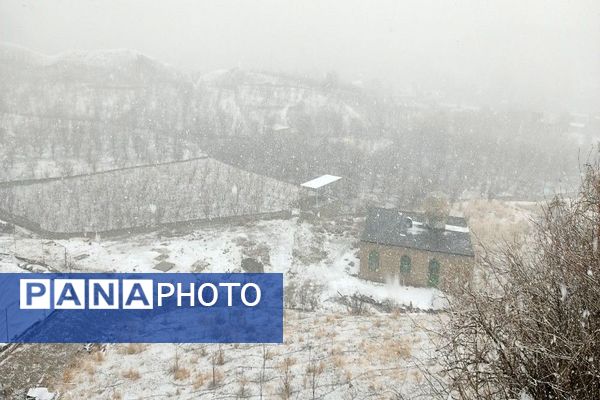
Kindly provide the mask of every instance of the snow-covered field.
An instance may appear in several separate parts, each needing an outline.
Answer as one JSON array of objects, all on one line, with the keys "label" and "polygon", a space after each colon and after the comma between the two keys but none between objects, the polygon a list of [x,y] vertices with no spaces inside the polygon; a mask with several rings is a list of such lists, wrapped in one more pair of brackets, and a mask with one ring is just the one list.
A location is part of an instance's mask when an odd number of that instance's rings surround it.
[{"label": "snow-covered field", "polygon": [[[382,284],[365,281],[357,277],[359,265],[358,255],[358,225],[360,221],[349,218],[340,222],[312,223],[294,218],[287,220],[260,221],[236,226],[210,226],[177,236],[154,233],[124,239],[120,238],[110,240],[78,238],[52,241],[32,238],[0,239],[0,253],[14,254],[18,256],[48,264],[51,269],[65,270],[64,249],[67,253],[67,270],[75,272],[158,272],[152,268],[163,261],[174,264],[170,272],[242,272],[241,259],[250,257],[264,263],[265,272],[281,272],[285,274],[286,285],[300,286],[308,280],[322,287],[320,302],[324,308],[336,309],[341,306],[334,301],[340,294],[349,295],[360,293],[379,301],[390,300],[400,305],[412,306],[421,309],[437,309],[443,306],[442,294],[432,289],[403,287],[394,283]],[[41,271],[43,267],[32,265],[29,270]],[[7,267],[12,264],[4,256]]]},{"label": "snow-covered field", "polygon": [[[297,218],[255,222],[237,226],[209,226],[174,235],[171,231],[110,240],[75,239],[51,241],[17,235],[0,237],[2,271],[33,270],[65,270],[64,250],[67,251],[67,271],[157,272],[152,268],[161,261],[173,263],[172,272],[241,272],[241,259],[249,257],[262,261],[266,272],[284,272],[286,288],[309,286],[318,303],[314,311],[299,310],[304,304],[296,303],[296,309],[285,311],[284,345],[111,345],[101,351],[75,357],[75,363],[49,385],[69,398],[169,398],[177,395],[181,398],[259,396],[261,389],[265,398],[312,398],[313,387],[317,398],[346,398],[375,396],[384,393],[407,393],[423,382],[423,377],[416,365],[416,360],[423,360],[428,343],[424,327],[431,327],[438,316],[423,312],[403,313],[399,311],[385,313],[369,307],[360,315],[355,315],[338,301],[340,295],[362,294],[374,299],[424,309],[439,308],[444,304],[438,292],[430,289],[401,287],[367,282],[358,278],[357,240],[361,221],[351,218],[325,222],[307,222]],[[33,265],[37,261],[48,266]]]},{"label": "snow-covered field", "polygon": [[436,316],[428,314],[390,314],[359,316],[322,312],[303,312],[287,311],[285,323],[285,343],[281,345],[193,345],[189,344],[133,345],[112,345],[81,358],[66,371],[61,382],[56,384],[55,389],[63,393],[65,399],[97,398],[111,399],[176,398],[186,399],[209,398],[284,398],[304,399],[321,398],[342,399],[365,398],[394,398],[398,395],[413,396],[421,390],[424,379],[421,369],[421,361],[427,359],[430,346],[426,330],[434,326]]},{"label": "snow-covered field", "polygon": [[[111,345],[89,352],[78,352],[72,363],[46,384],[71,399],[88,398],[136,399],[145,398],[261,398],[293,398],[412,398],[426,386],[422,369],[428,366],[432,345],[428,333],[445,314],[427,311],[444,309],[443,295],[434,289],[402,287],[392,283],[380,284],[359,279],[358,240],[363,220],[350,217],[311,221],[295,217],[290,219],[250,222],[243,225],[215,225],[109,239],[97,238],[48,241],[23,233],[0,236],[0,268],[4,271],[34,270],[66,270],[76,272],[156,272],[153,267],[161,262],[173,263],[172,272],[240,272],[242,258],[251,257],[263,263],[265,272],[284,272],[287,298],[295,291],[308,290],[316,300],[316,308],[286,298],[287,309],[285,314],[284,345]],[[531,214],[532,204],[494,203],[465,203],[460,207],[471,216],[472,229],[476,232],[498,219],[508,234],[518,230]],[[359,316],[339,301],[340,295],[359,294],[393,306],[391,312],[368,306]],[[392,305],[415,307],[416,311],[406,312]],[[65,269],[65,248],[68,263]]]}]

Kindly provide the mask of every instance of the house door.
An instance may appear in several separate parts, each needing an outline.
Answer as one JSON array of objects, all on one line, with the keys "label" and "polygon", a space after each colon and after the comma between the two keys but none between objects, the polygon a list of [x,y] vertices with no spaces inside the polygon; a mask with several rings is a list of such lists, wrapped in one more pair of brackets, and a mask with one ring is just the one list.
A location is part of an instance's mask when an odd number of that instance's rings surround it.
[{"label": "house door", "polygon": [[409,275],[411,271],[411,259],[408,255],[403,255],[400,260],[400,269],[399,280],[400,285],[406,285]]},{"label": "house door", "polygon": [[429,263],[428,278],[428,286],[433,287],[437,287],[439,283],[440,264],[439,263],[436,259],[432,259]]}]

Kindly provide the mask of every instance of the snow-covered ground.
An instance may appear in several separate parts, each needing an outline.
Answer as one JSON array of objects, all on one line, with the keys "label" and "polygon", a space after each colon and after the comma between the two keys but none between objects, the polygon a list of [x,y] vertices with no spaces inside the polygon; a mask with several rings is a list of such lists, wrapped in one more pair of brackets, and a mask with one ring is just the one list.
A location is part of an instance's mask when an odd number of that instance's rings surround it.
[{"label": "snow-covered ground", "polygon": [[427,360],[431,346],[426,330],[435,325],[437,316],[429,314],[394,314],[359,316],[322,312],[303,312],[287,311],[285,323],[285,342],[281,345],[203,345],[181,344],[137,345],[112,345],[81,358],[65,372],[62,382],[55,384],[54,389],[63,393],[65,399],[97,398],[112,399],[175,398],[186,399],[209,398],[289,398],[300,399],[321,398],[336,399],[359,398],[390,398],[395,395],[413,396],[421,390],[425,379],[420,368],[423,360]]},{"label": "snow-covered ground", "polygon": [[420,311],[405,313],[400,311],[384,312],[369,307],[362,315],[355,315],[338,301],[340,295],[360,294],[379,301],[414,307],[422,310],[439,309],[444,303],[440,293],[433,289],[401,287],[396,284],[379,284],[358,279],[358,237],[361,221],[351,218],[322,222],[308,222],[297,218],[255,222],[237,226],[213,225],[178,233],[162,232],[115,239],[75,239],[51,241],[17,235],[0,237],[1,271],[42,270],[42,266],[32,267],[32,260],[44,261],[48,269],[64,270],[64,251],[67,251],[67,270],[75,272],[157,272],[152,268],[161,261],[174,263],[173,272],[241,272],[241,259],[251,256],[265,264],[265,272],[284,272],[286,288],[299,288],[308,283],[319,300],[315,311],[286,310],[283,345],[111,345],[100,351],[76,357],[76,363],[68,368],[59,378],[47,384],[68,398],[140,398],[257,397],[262,389],[264,398],[293,398],[312,398],[313,386],[316,398],[378,397],[383,394],[412,393],[425,381],[418,365],[427,360],[431,345],[426,333],[442,315]]},{"label": "snow-covered ground", "polygon": [[440,293],[434,289],[403,287],[395,283],[382,284],[366,281],[357,277],[358,271],[356,221],[349,219],[338,225],[303,222],[296,219],[263,221],[237,226],[213,226],[195,230],[180,236],[167,236],[155,233],[124,239],[103,240],[75,239],[50,241],[38,239],[24,238],[0,240],[0,253],[15,253],[19,256],[49,264],[53,269],[64,270],[64,249],[67,253],[67,269],[76,272],[158,272],[152,268],[162,261],[175,264],[170,272],[242,272],[241,265],[242,258],[250,257],[260,260],[265,266],[265,272],[281,272],[285,274],[286,285],[293,284],[299,286],[308,280],[322,286],[321,302],[325,308],[340,307],[334,300],[341,295],[363,294],[379,301],[389,300],[398,304],[423,309],[439,309],[444,305]]}]

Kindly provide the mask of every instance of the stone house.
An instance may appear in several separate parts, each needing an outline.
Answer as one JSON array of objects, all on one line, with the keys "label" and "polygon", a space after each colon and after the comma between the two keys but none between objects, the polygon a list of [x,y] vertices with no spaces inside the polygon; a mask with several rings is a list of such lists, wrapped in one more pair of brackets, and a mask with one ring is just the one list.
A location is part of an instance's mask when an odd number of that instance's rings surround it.
[{"label": "stone house", "polygon": [[360,278],[380,282],[398,281],[401,285],[421,287],[438,287],[445,289],[454,284],[462,284],[471,279],[474,262],[474,254],[471,242],[469,229],[464,218],[446,216],[443,224],[428,224],[426,214],[413,212],[400,211],[396,209],[373,208],[368,211],[364,231],[361,238],[359,254],[360,262]]}]

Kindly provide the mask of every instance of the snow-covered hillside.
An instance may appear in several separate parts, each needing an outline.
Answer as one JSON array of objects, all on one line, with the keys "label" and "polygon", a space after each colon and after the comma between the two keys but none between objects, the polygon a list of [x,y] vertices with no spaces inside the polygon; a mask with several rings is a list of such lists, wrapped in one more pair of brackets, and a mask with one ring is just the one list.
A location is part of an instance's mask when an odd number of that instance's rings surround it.
[{"label": "snow-covered hillside", "polygon": [[19,223],[19,218],[39,226],[40,230],[50,232],[74,233],[110,231],[144,227],[153,227],[181,222],[289,211],[298,200],[298,190],[296,186],[238,169],[210,158],[202,158],[183,162],[135,168],[21,185],[0,187],[0,209],[7,213],[7,217],[14,217],[14,222]]},{"label": "snow-covered hillside", "polygon": [[[14,240],[0,240],[0,253],[28,255],[31,263],[40,258],[54,269],[65,270],[62,250],[66,248],[69,271],[76,272],[157,272],[152,268],[162,260],[173,264],[172,272],[241,272],[241,259],[250,257],[262,263],[266,272],[284,272],[286,310],[283,345],[110,345],[102,349],[95,347],[89,355],[74,348],[70,363],[56,367],[59,374],[46,376],[45,384],[67,398],[138,398],[147,396],[193,398],[200,396],[236,396],[241,391],[256,398],[262,390],[263,398],[277,398],[283,389],[301,398],[311,398],[313,391],[318,396],[337,398],[346,393],[355,393],[358,397],[387,392],[409,393],[420,388],[424,381],[419,366],[428,359],[431,346],[426,330],[435,326],[438,316],[417,310],[405,312],[400,306],[429,310],[443,306],[443,296],[434,289],[401,287],[396,284],[379,284],[358,279],[357,236],[361,223],[360,219],[348,218],[331,221],[311,221],[292,219],[255,222],[234,226],[217,225],[176,232],[167,231],[113,240],[74,239],[51,241],[14,236]],[[383,311],[368,304],[359,313],[339,300],[343,296],[360,295],[391,308]],[[16,259],[23,268],[32,269],[32,264]],[[21,356],[16,355],[11,362],[18,363]]]},{"label": "snow-covered hillside", "polygon": [[217,71],[201,76],[197,82],[199,92],[207,92],[205,107],[216,112],[220,110],[225,111],[231,119],[232,129],[236,132],[245,134],[274,132],[291,130],[309,135],[318,131],[319,135],[330,134],[335,135],[348,134],[350,130],[365,124],[366,120],[363,107],[364,95],[357,90],[351,90],[347,88],[328,88],[315,82],[278,75],[232,69]]}]

